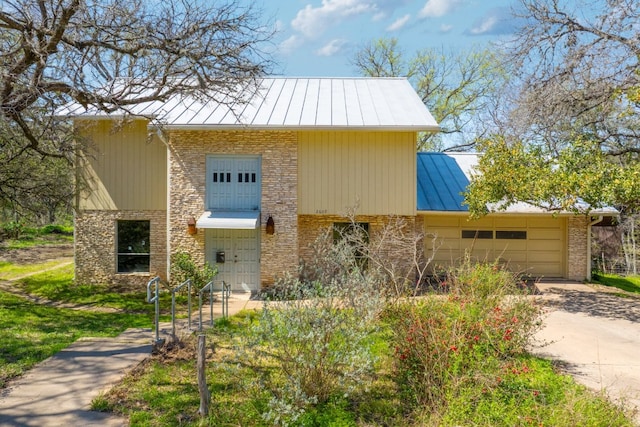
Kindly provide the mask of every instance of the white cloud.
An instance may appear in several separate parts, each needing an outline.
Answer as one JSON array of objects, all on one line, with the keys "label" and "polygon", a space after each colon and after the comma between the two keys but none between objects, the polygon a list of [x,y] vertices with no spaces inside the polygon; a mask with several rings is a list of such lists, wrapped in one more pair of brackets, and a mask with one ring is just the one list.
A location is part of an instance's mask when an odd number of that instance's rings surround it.
[{"label": "white cloud", "polygon": [[365,0],[322,0],[322,5],[319,7],[314,7],[309,4],[304,8],[299,11],[291,23],[292,28],[297,31],[310,38],[316,37],[324,32],[328,27],[349,17],[369,12],[376,12],[376,4]]},{"label": "white cloud", "polygon": [[[279,45],[283,53],[290,53],[294,50],[299,48],[310,40],[318,40],[325,33],[342,22],[364,16],[374,22],[379,22],[391,16],[396,9],[411,3],[415,0],[307,0],[306,6],[298,11],[290,23],[290,29],[293,35]],[[332,55],[335,49],[343,49],[346,42],[339,44],[334,40],[315,52],[321,55]],[[404,17],[392,24],[390,28],[400,28],[407,22],[401,22]]]},{"label": "white cloud", "polygon": [[498,22],[498,19],[494,16],[489,16],[475,24],[469,31],[469,33],[475,35],[479,35],[491,32]]},{"label": "white cloud", "polygon": [[333,39],[327,44],[321,48],[316,51],[317,56],[332,56],[336,54],[341,52],[347,45],[348,41],[344,39]]},{"label": "white cloud", "polygon": [[386,32],[387,31],[391,32],[399,30],[405,26],[409,21],[411,17],[408,13],[402,17],[399,18],[386,28]]},{"label": "white cloud", "polygon": [[388,15],[389,14],[385,11],[382,11],[375,13],[372,18],[372,21],[377,22],[381,21],[387,17]]},{"label": "white cloud", "polygon": [[440,32],[442,33],[446,33],[450,32],[453,28],[453,26],[449,24],[441,24],[440,27]]},{"label": "white cloud", "polygon": [[297,35],[293,35],[288,38],[279,44],[279,51],[285,55],[289,54],[297,48],[303,44],[304,40]]},{"label": "white cloud", "polygon": [[509,8],[492,8],[483,17],[477,20],[471,28],[466,31],[467,34],[472,35],[498,35],[511,34],[517,26],[518,19],[512,17]]},{"label": "white cloud", "polygon": [[439,17],[443,16],[452,11],[461,3],[461,0],[428,0],[424,6],[420,11],[418,16],[422,18],[433,17]]}]

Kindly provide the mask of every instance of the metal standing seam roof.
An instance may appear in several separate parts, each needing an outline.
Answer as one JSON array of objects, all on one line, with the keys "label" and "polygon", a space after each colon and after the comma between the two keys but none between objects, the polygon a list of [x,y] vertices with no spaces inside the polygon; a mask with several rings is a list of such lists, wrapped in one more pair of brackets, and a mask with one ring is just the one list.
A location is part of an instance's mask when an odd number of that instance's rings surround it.
[{"label": "metal standing seam roof", "polygon": [[[213,101],[204,102],[193,97],[176,95],[165,102],[156,101],[137,105],[131,108],[130,114],[154,118],[168,128],[185,129],[213,128],[306,129],[358,129],[432,131],[440,130],[437,123],[406,78],[263,78],[256,92],[250,95],[247,103],[238,103],[231,106]],[[74,104],[60,110],[58,116],[92,118],[109,117],[110,115]]]},{"label": "metal standing seam roof", "polygon": [[[462,169],[455,156],[443,153],[427,153],[423,152],[417,154],[417,211],[426,211],[468,212],[468,207],[463,204],[464,198],[462,194],[469,184],[468,169],[466,172]],[[470,165],[471,162],[462,162]]]},{"label": "metal standing seam roof", "polygon": [[[422,152],[417,154],[417,211],[446,212],[469,212],[468,206],[463,204],[464,198],[463,194],[469,184],[480,156],[478,153],[448,153]],[[549,210],[523,202],[517,202],[502,210],[497,202],[487,205],[489,212],[499,212],[509,214],[550,214]],[[606,207],[593,209],[581,202],[576,206],[583,211],[588,211],[592,215],[616,216],[620,213],[614,207]]]}]

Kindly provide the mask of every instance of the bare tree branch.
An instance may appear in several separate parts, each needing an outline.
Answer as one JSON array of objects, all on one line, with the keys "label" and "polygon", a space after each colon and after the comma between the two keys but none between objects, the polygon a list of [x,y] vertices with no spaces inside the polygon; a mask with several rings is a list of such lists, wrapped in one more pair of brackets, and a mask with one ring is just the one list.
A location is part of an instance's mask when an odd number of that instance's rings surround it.
[{"label": "bare tree branch", "polygon": [[[234,0],[213,3],[197,0],[178,0],[159,2],[144,0],[57,0],[45,1],[23,0],[4,0],[0,7],[0,119],[13,123],[22,131],[27,147],[43,155],[57,155],[53,146],[46,150],[41,148],[41,139],[56,132],[42,127],[43,122],[33,111],[49,116],[61,104],[73,102],[102,111],[111,112],[149,101],[164,100],[175,94],[189,94],[219,101],[236,102],[238,85],[250,84],[270,69],[271,61],[263,52],[273,32],[261,23],[259,12],[252,7],[244,7]],[[24,114],[29,111],[29,121]]]}]

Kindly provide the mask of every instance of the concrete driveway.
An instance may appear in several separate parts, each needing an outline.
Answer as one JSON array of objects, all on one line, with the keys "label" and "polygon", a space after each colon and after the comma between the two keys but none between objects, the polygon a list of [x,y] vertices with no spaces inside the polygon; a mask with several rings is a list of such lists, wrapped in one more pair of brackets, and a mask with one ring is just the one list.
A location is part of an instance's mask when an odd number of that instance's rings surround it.
[{"label": "concrete driveway", "polygon": [[542,346],[534,349],[534,353],[544,357],[562,361],[563,368],[579,382],[596,391],[604,393],[615,401],[622,401],[625,406],[636,408],[635,420],[640,426],[640,417],[637,410],[640,406],[640,298],[633,296],[622,297],[613,293],[611,289],[601,286],[576,283],[542,283],[537,285],[541,292],[547,314],[544,320],[544,327],[536,336]]}]

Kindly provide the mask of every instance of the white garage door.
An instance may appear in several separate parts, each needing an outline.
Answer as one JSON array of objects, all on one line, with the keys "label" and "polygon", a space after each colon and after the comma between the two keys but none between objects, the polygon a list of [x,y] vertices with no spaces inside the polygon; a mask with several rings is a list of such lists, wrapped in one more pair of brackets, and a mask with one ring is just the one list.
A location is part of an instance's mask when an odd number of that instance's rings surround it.
[{"label": "white garage door", "polygon": [[498,260],[512,271],[524,274],[530,274],[537,277],[566,277],[566,218],[540,217],[527,216],[511,217],[492,216],[469,222],[466,217],[446,216],[425,216],[425,231],[428,236],[436,236],[435,245],[432,239],[425,239],[426,250],[429,255],[434,253],[434,265],[439,266],[456,265],[463,260],[466,253],[470,254],[473,260],[491,262]]}]

